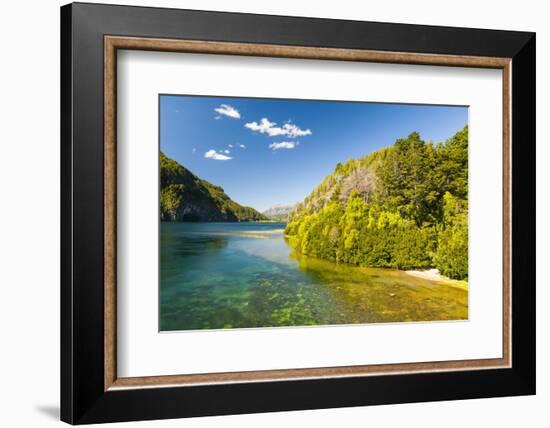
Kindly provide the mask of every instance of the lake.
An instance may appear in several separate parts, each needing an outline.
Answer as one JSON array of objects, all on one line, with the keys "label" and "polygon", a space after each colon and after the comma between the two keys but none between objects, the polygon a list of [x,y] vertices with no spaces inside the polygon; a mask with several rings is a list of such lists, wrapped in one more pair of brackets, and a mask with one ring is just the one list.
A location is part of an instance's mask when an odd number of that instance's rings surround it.
[{"label": "lake", "polygon": [[296,254],[286,242],[284,236],[285,223],[192,223],[162,222],[160,228],[160,331],[208,329],[321,325],[445,320],[463,320],[468,318],[468,292],[465,283],[449,281],[437,281],[416,277],[399,270],[349,266]]}]

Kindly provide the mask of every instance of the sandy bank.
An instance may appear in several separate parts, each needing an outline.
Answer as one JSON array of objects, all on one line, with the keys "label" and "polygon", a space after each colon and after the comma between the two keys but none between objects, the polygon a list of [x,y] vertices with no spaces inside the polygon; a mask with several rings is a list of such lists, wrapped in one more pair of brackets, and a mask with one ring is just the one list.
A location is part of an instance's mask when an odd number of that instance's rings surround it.
[{"label": "sandy bank", "polygon": [[406,273],[412,276],[418,277],[420,278],[438,281],[450,280],[449,278],[442,275],[440,273],[438,269],[430,269],[426,270],[407,270]]},{"label": "sandy bank", "polygon": [[460,288],[468,288],[468,282],[463,280],[457,280],[451,279],[441,274],[438,269],[434,269],[422,270],[410,270],[404,271],[409,275],[433,281],[444,282],[450,285],[459,287]]}]

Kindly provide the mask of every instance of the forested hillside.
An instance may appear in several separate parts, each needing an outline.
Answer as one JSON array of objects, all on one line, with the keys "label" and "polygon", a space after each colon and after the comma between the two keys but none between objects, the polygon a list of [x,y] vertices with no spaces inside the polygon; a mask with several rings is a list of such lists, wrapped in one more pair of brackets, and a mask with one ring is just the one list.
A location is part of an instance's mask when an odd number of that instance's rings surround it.
[{"label": "forested hillside", "polygon": [[425,143],[416,131],[405,138],[397,140],[393,146],[376,151],[365,157],[337,165],[334,171],[302,202],[292,211],[286,231],[289,243],[299,252],[317,257],[364,266],[392,267],[404,269],[436,267],[444,275],[457,279],[465,279],[468,275],[468,130],[467,126],[445,142],[439,144]]},{"label": "forested hillside", "polygon": [[232,200],[227,196],[222,188],[199,178],[175,161],[167,157],[161,151],[160,156],[160,217],[162,221],[199,221],[208,222],[212,221],[227,222],[264,220],[267,218],[251,207],[242,206]]}]

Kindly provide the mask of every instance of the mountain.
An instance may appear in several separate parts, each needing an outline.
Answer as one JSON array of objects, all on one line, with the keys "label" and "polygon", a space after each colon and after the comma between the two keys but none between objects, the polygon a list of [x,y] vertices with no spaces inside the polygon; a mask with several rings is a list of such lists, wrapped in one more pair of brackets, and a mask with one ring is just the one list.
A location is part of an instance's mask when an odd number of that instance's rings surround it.
[{"label": "mountain", "polygon": [[251,207],[242,206],[230,199],[222,188],[198,177],[175,161],[166,156],[161,151],[160,156],[160,217],[162,221],[189,221],[212,222],[232,222],[265,220],[266,217]]},{"label": "mountain", "polygon": [[364,157],[337,164],[333,172],[292,211],[285,232],[289,243],[300,253],[355,265],[414,269],[437,268],[444,275],[457,279],[465,279],[468,275],[468,127],[466,126],[445,142],[437,144],[423,141],[415,131],[405,138],[398,139],[393,146],[383,148]]},{"label": "mountain", "polygon": [[280,205],[275,205],[262,212],[263,215],[272,220],[286,221],[288,219],[289,215],[292,211],[295,208],[296,204],[284,205],[278,204]]}]

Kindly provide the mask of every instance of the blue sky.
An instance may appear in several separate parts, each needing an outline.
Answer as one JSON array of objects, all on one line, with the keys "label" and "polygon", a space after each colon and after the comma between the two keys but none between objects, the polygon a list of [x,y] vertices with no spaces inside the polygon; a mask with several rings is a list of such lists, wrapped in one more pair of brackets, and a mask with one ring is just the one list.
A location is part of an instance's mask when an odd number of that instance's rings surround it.
[{"label": "blue sky", "polygon": [[337,163],[364,156],[377,149],[394,144],[395,140],[417,130],[425,141],[445,141],[468,123],[468,107],[368,103],[222,97],[205,97],[160,95],[160,147],[162,151],[201,178],[224,188],[225,192],[236,202],[262,211],[276,204],[289,204],[301,201],[334,169]]}]

